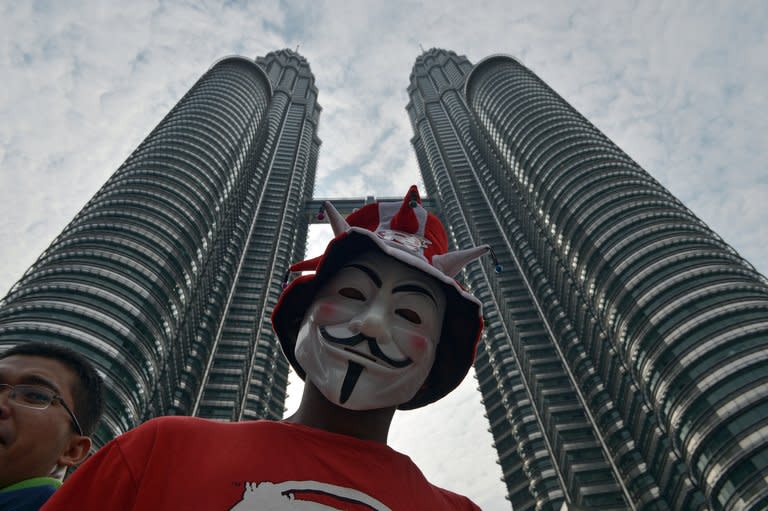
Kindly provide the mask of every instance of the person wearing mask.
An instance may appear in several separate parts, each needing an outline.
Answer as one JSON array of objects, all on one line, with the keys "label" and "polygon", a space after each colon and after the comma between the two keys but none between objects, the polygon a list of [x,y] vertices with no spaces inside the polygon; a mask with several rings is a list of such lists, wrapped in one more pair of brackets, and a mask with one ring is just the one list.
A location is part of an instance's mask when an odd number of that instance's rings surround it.
[{"label": "person wearing mask", "polygon": [[322,256],[292,265],[293,273],[312,271],[287,283],[272,316],[274,330],[292,367],[307,382],[296,414],[277,422],[267,420],[226,423],[187,417],[164,417],[150,421],[114,440],[88,461],[47,505],[45,511],[72,509],[148,510],[163,509],[208,510],[398,510],[429,509],[473,511],[480,509],[467,498],[432,485],[409,458],[387,446],[388,432],[395,410],[423,407],[441,398],[458,386],[471,367],[482,328],[480,302],[457,283],[454,276],[469,262],[489,250],[487,246],[449,253],[446,234],[439,220],[423,208],[415,185],[401,202],[381,202],[365,206],[345,219],[327,202],[324,207],[336,235]]}]

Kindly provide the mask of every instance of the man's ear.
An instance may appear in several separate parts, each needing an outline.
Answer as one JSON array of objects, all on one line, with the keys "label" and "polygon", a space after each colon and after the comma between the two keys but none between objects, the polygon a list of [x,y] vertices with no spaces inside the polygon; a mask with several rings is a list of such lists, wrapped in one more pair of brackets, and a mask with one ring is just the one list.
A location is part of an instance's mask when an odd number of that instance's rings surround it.
[{"label": "man's ear", "polygon": [[60,456],[57,461],[57,465],[60,467],[68,467],[77,465],[84,461],[88,455],[92,444],[90,437],[73,434],[65,451]]}]

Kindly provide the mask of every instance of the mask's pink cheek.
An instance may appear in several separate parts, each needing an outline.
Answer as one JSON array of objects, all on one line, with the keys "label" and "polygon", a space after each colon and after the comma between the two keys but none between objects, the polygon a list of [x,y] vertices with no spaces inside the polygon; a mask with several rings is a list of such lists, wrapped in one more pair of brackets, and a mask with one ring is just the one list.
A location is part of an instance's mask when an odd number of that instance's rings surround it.
[{"label": "mask's pink cheek", "polygon": [[315,319],[324,323],[333,322],[336,320],[341,319],[344,315],[342,309],[333,303],[324,302],[317,305],[315,312]]},{"label": "mask's pink cheek", "polygon": [[330,318],[336,315],[337,309],[335,305],[326,302],[321,304],[317,307],[316,312],[317,316],[324,318]]},{"label": "mask's pink cheek", "polygon": [[420,335],[411,335],[409,339],[409,344],[413,350],[414,354],[420,355],[424,353],[427,349],[429,344],[429,340],[425,337]]}]

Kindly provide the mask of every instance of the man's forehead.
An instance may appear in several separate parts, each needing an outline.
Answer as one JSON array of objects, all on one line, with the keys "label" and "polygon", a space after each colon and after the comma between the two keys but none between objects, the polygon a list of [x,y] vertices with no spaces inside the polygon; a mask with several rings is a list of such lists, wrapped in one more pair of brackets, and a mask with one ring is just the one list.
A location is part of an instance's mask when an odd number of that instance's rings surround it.
[{"label": "man's forehead", "polygon": [[35,383],[47,386],[60,393],[70,393],[76,377],[74,372],[70,367],[59,360],[42,356],[19,354],[0,359],[0,380],[12,379],[16,383]]}]

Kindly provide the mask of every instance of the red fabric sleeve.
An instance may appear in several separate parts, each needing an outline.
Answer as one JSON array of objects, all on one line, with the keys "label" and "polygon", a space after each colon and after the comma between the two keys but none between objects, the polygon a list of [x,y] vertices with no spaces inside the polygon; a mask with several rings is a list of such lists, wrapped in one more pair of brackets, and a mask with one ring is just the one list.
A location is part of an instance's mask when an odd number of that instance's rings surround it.
[{"label": "red fabric sleeve", "polygon": [[446,502],[444,509],[451,509],[457,511],[482,511],[476,504],[466,497],[441,488],[436,488],[442,495]]},{"label": "red fabric sleeve", "polygon": [[470,501],[468,501],[468,509],[472,510],[473,511],[482,511],[474,502]]},{"label": "red fabric sleeve", "polygon": [[151,421],[111,441],[98,451],[69,477],[42,509],[42,511],[72,510],[85,511],[99,511],[107,509],[114,511],[133,510],[136,493],[141,479],[142,460],[146,459],[154,445],[156,430],[155,424]]}]

